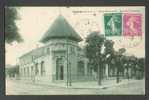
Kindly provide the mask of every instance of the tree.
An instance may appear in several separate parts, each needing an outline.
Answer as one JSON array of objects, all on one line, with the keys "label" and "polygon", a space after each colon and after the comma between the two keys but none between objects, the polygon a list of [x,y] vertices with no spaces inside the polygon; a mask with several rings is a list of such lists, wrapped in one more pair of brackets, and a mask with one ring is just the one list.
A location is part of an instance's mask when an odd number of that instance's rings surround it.
[{"label": "tree", "polygon": [[126,71],[126,76],[129,81],[130,75],[129,70],[132,69],[132,56],[124,56],[123,63],[124,68]]},{"label": "tree", "polygon": [[126,49],[124,48],[120,48],[119,51],[120,56],[121,55],[126,52]]},{"label": "tree", "polygon": [[114,51],[114,47],[113,49],[114,42],[111,40],[105,40],[104,44],[105,48],[105,54],[107,55],[108,54],[112,54]]},{"label": "tree", "polygon": [[5,39],[6,43],[10,44],[11,43],[15,41],[20,42],[24,41],[23,40],[18,32],[18,27],[17,29],[16,22],[15,21],[19,19],[18,15],[17,14],[17,9],[13,7],[6,7],[5,10]]},{"label": "tree", "polygon": [[107,66],[108,64],[108,69],[110,69],[114,70],[114,68],[113,63],[114,63],[112,59],[113,59],[114,49],[113,44],[114,46],[114,42],[111,40],[105,40],[104,44],[105,50],[104,48],[104,52],[106,59],[105,58],[106,62]]},{"label": "tree", "polygon": [[15,75],[19,75],[19,66],[17,65],[14,66],[9,68],[6,68],[6,75],[7,73],[9,77],[15,77]]},{"label": "tree", "polygon": [[116,62],[117,73],[116,78],[116,82],[119,83],[120,81],[120,73],[122,69],[123,65],[122,61],[123,63],[123,53],[125,53],[126,49],[125,48],[121,48],[117,51],[119,52],[115,52]]},{"label": "tree", "polygon": [[126,69],[128,73],[128,61],[129,63],[128,59],[129,61],[128,56],[124,55],[122,55],[121,64],[122,64],[121,69],[122,76],[125,77],[125,73],[124,75],[125,69]]},{"label": "tree", "polygon": [[130,56],[130,62],[129,60],[130,66],[129,66],[131,70],[131,78],[134,76],[136,76],[136,72],[137,62],[138,62],[137,57],[136,58],[133,54],[133,56]]},{"label": "tree", "polygon": [[137,67],[136,69],[138,73],[136,74],[136,78],[139,79],[143,78],[144,74],[145,61],[144,58],[138,58]]},{"label": "tree", "polygon": [[99,32],[92,32],[92,33],[88,35],[86,39],[86,43],[87,43],[85,47],[86,56],[89,60],[89,61],[93,66],[97,73],[98,79],[98,84],[101,85],[102,72],[103,64],[104,59],[102,58],[104,58],[102,54],[101,53],[101,49],[104,43],[105,38],[104,37],[103,35],[99,34]]},{"label": "tree", "polygon": [[[125,68],[127,72],[126,73],[127,79],[137,76],[136,75],[137,68],[138,64],[137,66],[138,60],[138,58],[133,55],[131,56],[125,56],[125,63],[124,61],[125,65]],[[129,71],[130,71],[130,72],[129,73]]]}]

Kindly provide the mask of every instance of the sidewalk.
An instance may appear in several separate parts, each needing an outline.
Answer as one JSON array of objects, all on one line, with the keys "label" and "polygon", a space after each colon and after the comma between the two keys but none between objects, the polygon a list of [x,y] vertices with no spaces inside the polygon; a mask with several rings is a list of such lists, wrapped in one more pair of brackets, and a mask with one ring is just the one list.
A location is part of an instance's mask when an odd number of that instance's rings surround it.
[{"label": "sidewalk", "polygon": [[126,84],[136,82],[139,80],[123,80],[119,83],[116,83],[116,80],[106,80],[104,81],[103,81],[101,86],[98,85],[97,82],[95,82],[80,84],[79,83],[73,84],[75,85],[71,87],[74,88],[86,88],[87,89],[92,88],[105,89],[111,87],[116,87],[117,86]]},{"label": "sidewalk", "polygon": [[54,83],[43,84],[38,82],[38,83],[29,82],[20,80],[16,80],[21,83],[23,83],[21,82],[28,84],[36,85],[45,86],[49,86],[61,88],[67,88],[82,89],[105,89],[110,87],[114,87],[122,85],[131,83],[140,81],[141,80],[136,80],[132,79],[128,80],[129,79],[123,79],[118,83],[116,83],[116,79],[111,79],[109,80],[102,80],[102,84],[100,87],[97,82],[97,81],[82,82],[72,82],[72,85],[71,86],[67,86],[66,82],[62,82]]},{"label": "sidewalk", "polygon": [[110,87],[114,87],[122,85],[131,83],[139,81],[140,80],[130,80],[124,79],[122,80],[118,83],[116,83],[116,80],[104,80],[103,79],[102,84],[100,87],[97,82],[98,81],[84,82],[73,82],[72,85],[67,87],[66,83],[52,83],[48,85],[51,85],[61,87],[68,88],[83,89],[105,89]]}]

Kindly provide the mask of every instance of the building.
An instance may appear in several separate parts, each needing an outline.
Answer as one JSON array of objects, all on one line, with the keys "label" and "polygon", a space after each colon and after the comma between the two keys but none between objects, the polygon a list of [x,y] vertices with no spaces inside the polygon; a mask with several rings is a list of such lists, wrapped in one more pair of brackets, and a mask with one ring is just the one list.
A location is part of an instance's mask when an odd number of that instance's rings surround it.
[{"label": "building", "polygon": [[20,70],[19,68],[20,74],[20,78],[34,81],[38,82],[54,82],[59,81],[66,82],[68,79],[72,81],[77,81],[92,80],[94,79],[93,72],[91,68],[88,64],[88,60],[85,56],[83,50],[79,47],[78,43],[83,40],[82,39],[71,26],[65,19],[62,15],[59,15],[58,17],[47,31],[40,41],[40,42],[44,44],[44,46],[33,50],[23,55],[19,58],[20,64]]},{"label": "building", "polygon": [[[25,80],[27,80],[35,82],[42,82],[48,84],[46,83],[53,82],[59,82],[76,81],[86,81],[97,80],[97,74],[89,63],[88,59],[85,57],[85,53],[78,43],[82,41],[82,39],[79,35],[71,26],[65,19],[61,14],[57,18],[41,39],[40,42],[44,44],[44,46],[40,47],[37,48],[23,55],[19,58],[19,73],[20,79]],[[117,73],[117,69],[115,65],[113,64],[109,66],[107,63],[103,68],[102,78],[115,77],[116,77]],[[132,76],[131,73],[138,73],[136,72],[132,72],[132,67],[128,66],[128,62],[127,64],[124,64],[122,69],[120,73],[120,76],[124,77],[125,76]],[[143,71],[137,76],[143,76]],[[114,60],[111,60],[111,63],[114,63]],[[127,66],[130,68],[126,68]]]}]

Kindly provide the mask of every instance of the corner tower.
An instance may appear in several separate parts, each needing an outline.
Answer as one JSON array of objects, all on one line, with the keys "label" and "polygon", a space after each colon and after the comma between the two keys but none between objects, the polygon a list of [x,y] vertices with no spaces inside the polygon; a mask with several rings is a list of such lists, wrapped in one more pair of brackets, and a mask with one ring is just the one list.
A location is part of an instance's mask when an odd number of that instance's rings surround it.
[{"label": "corner tower", "polygon": [[82,39],[78,34],[67,21],[62,15],[59,15],[56,19],[51,26],[44,35],[40,41],[40,42],[45,43],[46,43],[52,39],[67,39],[72,40],[78,42],[80,42]]},{"label": "corner tower", "polygon": [[51,70],[51,74],[53,75],[50,75],[53,81],[60,80],[66,80],[70,79],[71,76],[72,80],[74,76],[74,79],[77,74],[77,60],[78,50],[78,42],[82,41],[82,39],[78,34],[67,21],[62,15],[59,15],[53,23],[50,28],[49,28],[41,39],[40,42],[44,43],[49,49],[50,53],[49,60],[50,64],[48,65],[51,66],[49,70]]}]

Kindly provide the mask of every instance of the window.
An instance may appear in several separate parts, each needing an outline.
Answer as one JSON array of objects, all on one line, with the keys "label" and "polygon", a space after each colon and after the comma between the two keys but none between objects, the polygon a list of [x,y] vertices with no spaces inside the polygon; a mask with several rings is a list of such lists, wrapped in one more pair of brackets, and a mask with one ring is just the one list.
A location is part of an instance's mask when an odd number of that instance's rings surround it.
[{"label": "window", "polygon": [[85,74],[84,62],[83,61],[79,61],[81,62],[78,62],[78,75],[80,76],[84,76]]},{"label": "window", "polygon": [[42,61],[41,64],[41,76],[45,75],[45,70],[44,61]]},{"label": "window", "polygon": [[30,73],[29,72],[29,67],[27,67],[27,75],[28,77]]},{"label": "window", "polygon": [[21,68],[21,73],[23,77],[24,74],[24,70],[25,69]]},{"label": "window", "polygon": [[75,54],[75,48],[74,47],[70,47],[70,52],[71,54]]},{"label": "window", "polygon": [[24,76],[26,76],[26,69],[24,67]]},{"label": "window", "polygon": [[39,72],[38,67],[38,63],[36,63],[35,68],[35,74],[36,76]]},{"label": "window", "polygon": [[31,66],[31,75],[33,75],[34,71],[33,70],[33,66]]},{"label": "window", "polygon": [[50,48],[47,48],[47,54],[51,53],[50,52]]},{"label": "window", "polygon": [[92,75],[92,69],[89,63],[87,65],[87,73],[88,75]]}]

